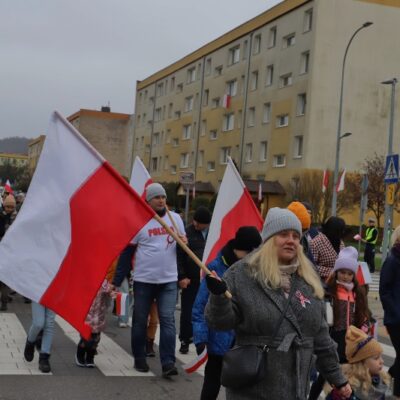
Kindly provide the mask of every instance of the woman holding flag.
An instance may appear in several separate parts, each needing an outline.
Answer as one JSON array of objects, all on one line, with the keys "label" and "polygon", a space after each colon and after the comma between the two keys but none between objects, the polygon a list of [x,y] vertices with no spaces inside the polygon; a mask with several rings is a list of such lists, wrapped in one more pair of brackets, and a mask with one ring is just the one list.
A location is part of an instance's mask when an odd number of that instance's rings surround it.
[{"label": "woman holding flag", "polygon": [[[235,345],[241,347],[242,358],[235,364],[234,357],[230,356],[231,365],[223,366],[222,377],[229,372],[242,374],[244,370],[243,365],[255,364],[253,359],[249,359],[258,349],[262,349],[264,356],[260,361],[258,369],[254,369],[256,379],[254,384],[249,382],[255,377],[248,373],[248,382],[242,382],[242,386],[238,387],[237,382],[227,381],[227,400],[260,399],[276,400],[285,398],[303,400],[307,398],[309,375],[314,353],[317,357],[317,365],[330,383],[336,387],[342,396],[347,397],[351,394],[350,386],[341,372],[335,345],[328,332],[328,326],[324,318],[323,290],[319,278],[310,263],[304,255],[300,243],[302,230],[300,220],[288,209],[272,208],[267,214],[262,233],[263,244],[256,252],[233,265],[220,280],[210,275],[206,277],[207,287],[212,294],[206,307],[206,319],[211,329],[224,330],[234,329],[236,337]],[[223,296],[227,289],[232,295],[232,299]]]}]

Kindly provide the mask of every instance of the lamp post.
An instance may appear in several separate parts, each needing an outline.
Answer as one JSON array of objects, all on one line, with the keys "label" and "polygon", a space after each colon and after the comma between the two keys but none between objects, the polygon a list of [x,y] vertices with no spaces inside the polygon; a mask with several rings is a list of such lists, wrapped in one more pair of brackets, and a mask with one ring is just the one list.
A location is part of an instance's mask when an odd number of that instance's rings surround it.
[{"label": "lamp post", "polygon": [[[388,199],[388,190],[389,184],[385,183],[385,202],[384,223],[384,227],[382,249],[382,262],[386,258],[389,245],[389,237],[391,232],[393,217],[393,204],[389,204]],[[391,100],[390,117],[388,139],[388,155],[393,155],[393,137],[394,121],[395,99],[395,92],[397,81],[396,77],[392,79],[381,82],[382,84],[387,85],[391,85]]]},{"label": "lamp post", "polygon": [[354,32],[349,41],[346,47],[343,59],[341,75],[341,84],[340,95],[339,108],[338,125],[336,143],[336,153],[335,160],[334,179],[333,183],[332,206],[332,216],[336,216],[337,204],[337,195],[336,188],[338,180],[339,168],[340,142],[343,136],[341,138],[342,120],[343,97],[344,81],[345,64],[349,48],[354,38],[358,32],[367,27],[371,26],[374,22],[367,21]]}]

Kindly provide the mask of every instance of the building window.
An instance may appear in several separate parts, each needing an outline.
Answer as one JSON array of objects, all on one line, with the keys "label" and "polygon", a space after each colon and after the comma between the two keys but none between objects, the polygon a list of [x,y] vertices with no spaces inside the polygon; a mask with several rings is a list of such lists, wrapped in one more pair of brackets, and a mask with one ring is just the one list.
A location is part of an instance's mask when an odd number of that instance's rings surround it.
[{"label": "building window", "polygon": [[174,116],[176,120],[180,119],[181,117],[181,112],[179,111],[175,111]]},{"label": "building window", "polygon": [[170,83],[170,91],[173,91],[175,88],[175,77],[172,77]]},{"label": "building window", "polygon": [[182,138],[183,140],[187,140],[191,138],[192,129],[192,125],[190,124],[183,126],[183,131]]},{"label": "building window", "polygon": [[220,164],[227,164],[228,160],[228,156],[229,158],[231,154],[231,147],[222,147],[220,150]]},{"label": "building window", "polygon": [[165,156],[164,161],[164,170],[168,170],[169,168],[169,156]]},{"label": "building window", "polygon": [[258,71],[253,71],[251,75],[251,79],[250,90],[254,91],[255,90],[257,89],[258,85]]},{"label": "building window", "polygon": [[265,123],[269,123],[270,119],[271,111],[271,104],[269,101],[268,103],[264,103],[263,108],[263,117],[262,122]]},{"label": "building window", "polygon": [[243,55],[242,57],[244,60],[247,59],[248,47],[248,40],[245,40],[243,44]]},{"label": "building window", "polygon": [[267,67],[266,82],[266,86],[269,86],[273,84],[274,68],[274,66],[272,65],[270,65],[268,66]]},{"label": "building window", "polygon": [[157,146],[160,145],[160,136],[159,132],[155,132],[157,133],[154,133],[153,138],[153,146]]},{"label": "building window", "polygon": [[240,46],[236,46],[234,47],[229,49],[228,54],[228,65],[232,65],[238,63],[240,60]]},{"label": "building window", "polygon": [[308,50],[307,52],[303,52],[301,55],[300,72],[302,74],[308,73],[309,69],[309,60],[310,54]]},{"label": "building window", "polygon": [[150,144],[146,144],[145,147],[145,153],[150,153]]},{"label": "building window", "polygon": [[289,122],[289,115],[287,114],[283,114],[285,115],[280,115],[276,117],[276,127],[283,127],[288,126]]},{"label": "building window", "polygon": [[211,107],[214,108],[218,108],[220,104],[220,98],[218,97],[214,98],[213,98],[211,102]]},{"label": "building window", "polygon": [[157,171],[158,159],[157,157],[153,157],[152,159],[151,166],[151,170],[153,171]]},{"label": "building window", "polygon": [[217,138],[217,130],[211,130],[209,136],[210,140],[216,140]]},{"label": "building window", "polygon": [[302,158],[303,154],[303,136],[301,135],[294,137],[294,158]]},{"label": "building window", "polygon": [[222,71],[223,69],[222,65],[220,66],[215,67],[214,74],[215,76],[219,76],[222,75]]},{"label": "building window", "polygon": [[177,173],[177,169],[176,165],[171,165],[171,174],[175,175]]},{"label": "building window", "polygon": [[313,11],[313,9],[308,9],[310,10],[305,11],[304,15],[304,19],[303,32],[307,32],[312,30]]},{"label": "building window", "polygon": [[206,60],[205,69],[205,75],[207,76],[211,74],[211,66],[212,68],[211,60],[212,62],[211,58],[207,58]]},{"label": "building window", "polygon": [[169,103],[168,110],[168,118],[172,118],[173,107],[173,103]]},{"label": "building window", "polygon": [[203,167],[204,157],[204,150],[200,150],[198,153],[198,157],[197,164],[198,167]]},{"label": "building window", "polygon": [[180,168],[187,168],[189,165],[189,153],[182,153],[180,159]]},{"label": "building window", "polygon": [[289,35],[288,35],[283,38],[283,48],[285,48],[293,46],[295,43],[295,34],[293,33]]},{"label": "building window", "polygon": [[282,75],[280,78],[280,86],[281,88],[292,85],[292,74],[290,73],[288,74]]},{"label": "building window", "polygon": [[268,48],[272,48],[276,46],[277,28],[275,25],[274,27],[270,28],[268,42]]},{"label": "building window", "polygon": [[236,79],[234,80],[228,81],[226,85],[226,94],[230,96],[235,96],[237,93],[237,81]]},{"label": "building window", "polygon": [[207,162],[207,171],[215,171],[215,163],[214,161],[211,161]]},{"label": "building window", "polygon": [[259,161],[261,162],[265,162],[267,159],[267,141],[261,141],[260,144],[260,150]]},{"label": "building window", "polygon": [[222,130],[225,131],[229,131],[234,129],[234,113],[228,113],[230,114],[225,114],[223,118],[223,126]]},{"label": "building window", "polygon": [[253,50],[253,54],[259,54],[261,50],[261,34],[259,34],[254,37]]},{"label": "building window", "polygon": [[274,155],[273,163],[273,167],[285,167],[286,163],[286,156],[283,154],[277,154],[279,155]]},{"label": "building window", "polygon": [[192,111],[193,107],[194,100],[193,96],[190,96],[185,98],[184,107],[184,111],[187,112]]},{"label": "building window", "polygon": [[177,138],[173,138],[172,141],[172,146],[174,147],[178,147],[179,145],[179,139]]},{"label": "building window", "polygon": [[208,106],[209,98],[209,91],[207,88],[205,91],[204,89],[203,100],[203,107]]},{"label": "building window", "polygon": [[156,90],[156,97],[159,97],[163,95],[164,93],[164,84],[163,82],[158,84],[157,83]]},{"label": "building window", "polygon": [[181,83],[177,85],[177,89],[176,91],[177,93],[181,93],[183,90],[183,84]]},{"label": "building window", "polygon": [[187,70],[187,84],[194,82],[196,79],[196,67],[193,67]]},{"label": "building window", "polygon": [[297,115],[300,116],[305,114],[306,110],[306,93],[302,93],[297,96]]},{"label": "building window", "polygon": [[154,121],[157,122],[161,120],[162,111],[161,106],[160,108],[156,108],[154,114]]},{"label": "building window", "polygon": [[250,107],[248,111],[248,121],[247,126],[249,127],[253,127],[255,124],[255,107]]},{"label": "building window", "polygon": [[205,136],[207,129],[207,119],[206,121],[205,119],[201,121],[200,130],[200,134],[201,136]]},{"label": "building window", "polygon": [[249,163],[252,162],[253,154],[253,147],[252,143],[247,143],[245,149],[245,162]]}]

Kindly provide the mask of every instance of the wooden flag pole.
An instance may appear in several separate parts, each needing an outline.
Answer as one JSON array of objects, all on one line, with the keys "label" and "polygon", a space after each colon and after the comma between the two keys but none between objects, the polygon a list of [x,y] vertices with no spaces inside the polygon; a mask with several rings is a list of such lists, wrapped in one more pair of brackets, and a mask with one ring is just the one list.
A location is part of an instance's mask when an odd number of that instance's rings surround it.
[{"label": "wooden flag pole", "polygon": [[[159,215],[155,214],[153,218],[157,220],[166,230],[174,239],[180,246],[197,265],[200,269],[204,271],[206,275],[211,275],[215,276],[211,272],[206,266],[192,251],[182,240],[177,233],[173,231]],[[225,291],[225,296],[229,299],[233,298],[229,290]],[[178,233],[177,226],[176,228],[172,217],[169,213],[169,211],[167,211],[175,228]]]}]

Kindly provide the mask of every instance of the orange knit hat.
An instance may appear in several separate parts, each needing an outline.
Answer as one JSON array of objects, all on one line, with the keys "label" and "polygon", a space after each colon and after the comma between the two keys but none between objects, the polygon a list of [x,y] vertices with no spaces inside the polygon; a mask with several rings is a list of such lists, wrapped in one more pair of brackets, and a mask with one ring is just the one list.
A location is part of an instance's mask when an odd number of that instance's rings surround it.
[{"label": "orange knit hat", "polygon": [[352,325],[350,325],[346,333],[346,349],[345,351],[347,360],[350,364],[359,362],[364,360],[370,357],[375,356],[383,352],[381,345],[374,338],[367,335],[366,333]]},{"label": "orange knit hat", "polygon": [[305,230],[309,229],[311,225],[311,218],[305,206],[300,202],[295,201],[291,203],[290,203],[288,207],[286,208],[288,209],[294,213],[300,221],[302,226],[302,229]]}]

